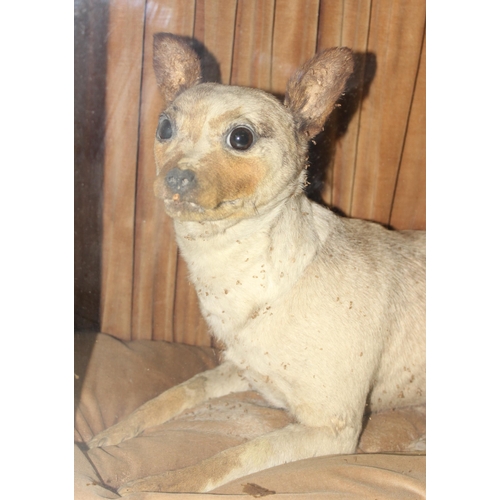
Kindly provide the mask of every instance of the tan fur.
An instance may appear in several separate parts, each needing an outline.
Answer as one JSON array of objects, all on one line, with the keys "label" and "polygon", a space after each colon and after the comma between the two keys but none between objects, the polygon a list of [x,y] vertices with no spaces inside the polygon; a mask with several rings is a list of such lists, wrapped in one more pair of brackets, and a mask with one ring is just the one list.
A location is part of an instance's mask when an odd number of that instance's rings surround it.
[{"label": "tan fur", "polygon": [[[190,50],[169,35],[155,42],[155,71],[167,105],[163,114],[171,121],[174,132],[169,139],[155,141],[157,172],[154,191],[174,219],[177,241],[197,291],[201,309],[215,337],[226,346],[222,365],[169,390],[140,408],[123,421],[96,436],[88,446],[114,445],[203,401],[235,391],[256,389],[272,404],[289,409],[296,423],[221,453],[191,467],[136,481],[121,488],[120,493],[139,491],[207,491],[232,479],[289,461],[327,454],[354,453],[360,433],[364,411],[425,403],[425,232],[393,232],[373,223],[342,218],[307,199],[303,192],[308,138],[320,131],[353,68],[349,49],[329,49],[307,62],[290,80],[284,106],[273,97],[258,90],[212,84],[193,84],[199,79]],[[255,135],[253,144],[246,150],[233,150],[227,139],[232,129],[247,126]],[[188,170],[192,176],[183,188],[178,186]],[[185,51],[185,76],[182,61],[175,56]],[[173,70],[168,66],[174,57]]]},{"label": "tan fur", "polygon": [[[154,40],[155,48],[153,60],[153,65],[159,86],[165,97],[171,101],[177,94],[194,85],[199,81],[201,74],[201,64],[194,51],[177,37],[173,35],[165,33],[155,35]],[[167,50],[159,50],[163,47]]]}]

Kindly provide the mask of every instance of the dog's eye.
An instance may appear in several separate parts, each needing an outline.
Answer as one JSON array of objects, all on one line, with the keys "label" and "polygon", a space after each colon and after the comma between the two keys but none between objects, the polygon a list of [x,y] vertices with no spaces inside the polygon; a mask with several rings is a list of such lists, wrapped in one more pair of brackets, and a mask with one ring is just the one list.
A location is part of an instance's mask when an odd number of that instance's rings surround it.
[{"label": "dog's eye", "polygon": [[246,150],[252,145],[254,140],[254,136],[252,132],[249,128],[243,127],[238,127],[233,130],[228,137],[228,142],[231,147],[237,150]]},{"label": "dog's eye", "polygon": [[166,117],[165,116],[161,116],[159,120],[157,131],[156,135],[159,140],[167,140],[171,138],[173,133],[171,121]]}]

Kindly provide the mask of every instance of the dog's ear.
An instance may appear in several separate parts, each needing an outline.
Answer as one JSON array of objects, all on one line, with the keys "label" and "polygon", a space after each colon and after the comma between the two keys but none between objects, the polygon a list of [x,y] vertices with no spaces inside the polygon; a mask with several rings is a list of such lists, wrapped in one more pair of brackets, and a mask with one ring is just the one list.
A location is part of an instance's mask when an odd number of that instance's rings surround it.
[{"label": "dog's ear", "polygon": [[335,103],[343,92],[347,80],[353,71],[354,67],[352,52],[349,48],[342,47],[328,49],[318,54],[298,69],[288,82],[284,103],[293,112],[300,124],[300,131],[312,138],[320,132],[327,118],[332,111]]},{"label": "dog's ear", "polygon": [[173,101],[175,96],[192,86],[197,84],[201,78],[201,67],[199,58],[193,49],[179,37],[168,33],[159,33],[154,35],[153,52],[153,65],[156,77],[157,83],[167,104]]}]

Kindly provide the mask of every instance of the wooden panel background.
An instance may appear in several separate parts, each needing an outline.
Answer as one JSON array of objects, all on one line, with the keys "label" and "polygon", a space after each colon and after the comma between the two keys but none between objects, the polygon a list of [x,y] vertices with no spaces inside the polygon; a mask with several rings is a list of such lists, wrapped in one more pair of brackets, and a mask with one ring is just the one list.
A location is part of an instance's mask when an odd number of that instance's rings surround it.
[{"label": "wooden panel background", "polygon": [[105,162],[104,167],[101,330],[123,339],[157,339],[209,346],[211,341],[199,312],[195,292],[188,282],[186,266],[178,254],[170,219],[163,213],[162,204],[154,198],[152,186],[154,175],[153,144],[158,115],[162,107],[152,68],[152,37],[155,32],[169,32],[192,37],[203,43],[219,63],[222,83],[255,86],[279,95],[284,93],[287,79],[299,65],[323,48],[342,45],[351,47],[356,53],[356,75],[345,98],[311,151],[311,159],[322,154],[322,199],[347,215],[373,220],[399,228],[425,229],[425,0],[358,0],[110,0],[107,59]]},{"label": "wooden panel background", "polygon": [[91,0],[74,0],[74,42],[75,46],[74,61],[74,205],[74,327],[78,332],[98,331],[100,324],[102,218],[102,187],[104,166],[105,96],[106,61],[107,57],[106,42],[108,23],[108,6],[104,3]]}]

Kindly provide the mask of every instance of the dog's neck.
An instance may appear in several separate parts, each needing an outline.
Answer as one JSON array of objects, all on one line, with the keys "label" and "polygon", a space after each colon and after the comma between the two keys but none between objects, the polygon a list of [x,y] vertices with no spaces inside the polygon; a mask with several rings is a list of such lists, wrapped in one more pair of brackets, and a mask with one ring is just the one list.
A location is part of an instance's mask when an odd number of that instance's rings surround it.
[{"label": "dog's neck", "polygon": [[[256,212],[254,216],[236,221],[229,219],[218,221],[197,222],[175,220],[174,224],[178,245],[191,270],[195,271],[189,263],[189,254],[201,250],[205,255],[209,255],[212,262],[224,258],[241,254],[250,249],[269,250],[283,256],[288,255],[296,256],[301,253],[307,256],[314,255],[323,238],[317,233],[313,217],[313,204],[303,193],[290,197],[269,208]],[[270,246],[264,248],[264,244]]]},{"label": "dog's neck", "polygon": [[321,217],[315,217],[315,213],[324,209],[308,200],[302,193],[282,201],[270,210],[230,225],[213,222],[187,222],[175,221],[176,237],[183,257],[188,265],[191,280],[197,291],[202,312],[216,336],[228,343],[227,336],[241,328],[256,311],[272,303],[275,298],[290,289],[303,273],[304,269],[312,262],[326,237],[328,230]]}]

